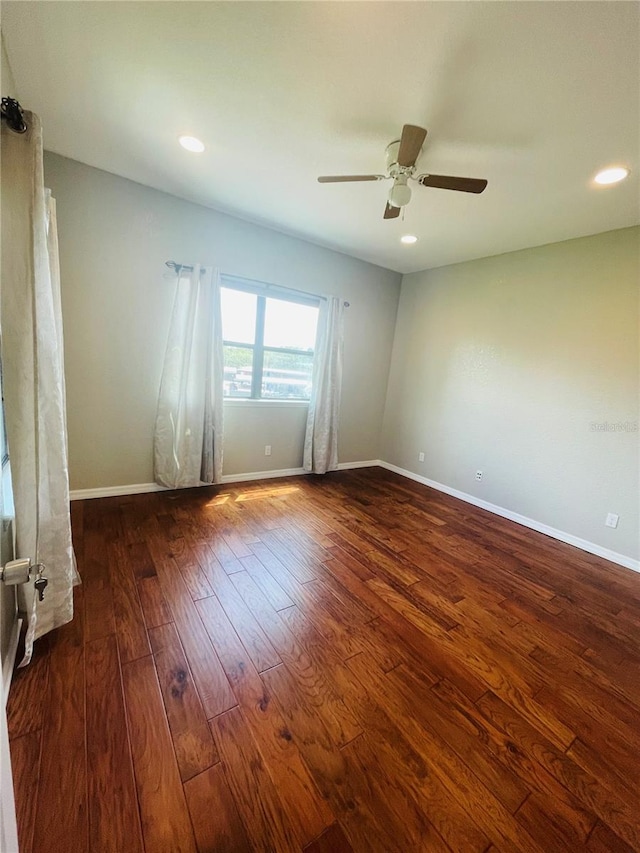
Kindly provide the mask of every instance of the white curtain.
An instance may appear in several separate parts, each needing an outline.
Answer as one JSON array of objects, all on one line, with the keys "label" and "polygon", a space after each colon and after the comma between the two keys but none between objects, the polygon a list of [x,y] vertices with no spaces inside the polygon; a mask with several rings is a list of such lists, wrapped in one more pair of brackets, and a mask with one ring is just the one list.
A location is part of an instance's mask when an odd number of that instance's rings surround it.
[{"label": "white curtain", "polygon": [[312,391],[310,400],[304,446],[303,465],[305,471],[321,474],[338,468],[338,429],[342,376],[343,322],[343,301],[336,297],[329,297],[321,303],[318,324],[312,381]]},{"label": "white curtain", "polygon": [[70,524],[62,326],[55,203],[44,186],[41,125],[37,116],[26,111],[27,133],[17,135],[2,122],[2,258],[0,302],[0,319],[6,424],[15,506],[16,555],[45,563],[48,585],[41,603],[31,583],[18,587],[18,602],[28,621],[23,666],[30,661],[34,639],[73,619],[73,585],[79,582],[72,548]]},{"label": "white curtain", "polygon": [[184,488],[220,482],[222,474],[223,398],[223,351],[221,317],[220,284],[217,272],[213,275],[211,269],[195,265],[192,271],[181,273],[178,277],[160,390],[154,440],[154,466],[156,483],[172,488]]}]

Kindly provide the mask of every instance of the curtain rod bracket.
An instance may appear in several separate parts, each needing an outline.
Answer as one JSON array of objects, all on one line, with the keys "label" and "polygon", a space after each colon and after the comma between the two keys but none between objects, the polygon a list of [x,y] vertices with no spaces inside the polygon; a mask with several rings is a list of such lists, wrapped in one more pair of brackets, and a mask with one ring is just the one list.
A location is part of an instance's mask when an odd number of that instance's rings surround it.
[{"label": "curtain rod bracket", "polygon": [[3,97],[1,101],[1,118],[6,120],[8,127],[13,131],[20,134],[25,133],[27,129],[27,125],[24,119],[23,111],[18,101],[8,97]]}]

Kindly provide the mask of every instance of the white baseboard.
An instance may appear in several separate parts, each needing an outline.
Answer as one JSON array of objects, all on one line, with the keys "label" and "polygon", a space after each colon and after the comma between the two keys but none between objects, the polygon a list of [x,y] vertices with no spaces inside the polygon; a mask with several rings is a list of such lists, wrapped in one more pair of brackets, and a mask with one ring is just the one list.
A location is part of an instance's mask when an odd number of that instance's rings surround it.
[{"label": "white baseboard", "polygon": [[[112,486],[75,490],[70,491],[70,501],[108,497],[132,495],[164,491],[169,489],[156,483],[144,483]],[[220,483],[228,484],[258,480],[298,476],[308,474],[303,467],[224,475]],[[376,460],[339,463],[338,470],[345,470],[375,466],[383,464]]]},{"label": "white baseboard", "polygon": [[378,460],[364,460],[366,461],[347,462],[338,464],[338,470],[348,470],[381,466],[382,463]]},{"label": "white baseboard", "polygon": [[296,468],[243,473],[237,474],[223,475],[221,480],[222,484],[230,484],[238,482],[247,482],[247,481],[299,476],[306,474],[305,468]]},{"label": "white baseboard", "polygon": [[[223,484],[248,481],[257,480],[304,475],[309,473],[303,468],[293,468],[291,469],[273,470],[258,472],[253,472],[242,474],[223,475],[222,480]],[[377,460],[360,461],[339,463],[337,470],[347,470],[359,468],[372,467],[380,464]]]},{"label": "white baseboard", "polygon": [[489,502],[427,478],[384,461],[380,460],[376,463],[381,467],[466,502],[536,531],[637,572],[640,572],[640,561],[588,541]]},{"label": "white baseboard", "polygon": [[111,486],[74,490],[70,491],[70,501],[139,494],[162,491],[166,491],[165,487],[159,485],[155,483],[143,483],[141,484],[131,484],[116,486]]}]

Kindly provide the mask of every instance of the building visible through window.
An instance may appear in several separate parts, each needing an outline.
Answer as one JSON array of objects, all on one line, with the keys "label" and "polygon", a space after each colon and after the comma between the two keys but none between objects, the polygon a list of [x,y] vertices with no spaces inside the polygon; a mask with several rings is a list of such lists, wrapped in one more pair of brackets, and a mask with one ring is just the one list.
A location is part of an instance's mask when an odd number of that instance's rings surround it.
[{"label": "building visible through window", "polygon": [[313,363],[318,316],[318,298],[277,292],[261,285],[224,278],[221,290],[222,319],[224,346],[224,396],[234,398],[310,400]]}]

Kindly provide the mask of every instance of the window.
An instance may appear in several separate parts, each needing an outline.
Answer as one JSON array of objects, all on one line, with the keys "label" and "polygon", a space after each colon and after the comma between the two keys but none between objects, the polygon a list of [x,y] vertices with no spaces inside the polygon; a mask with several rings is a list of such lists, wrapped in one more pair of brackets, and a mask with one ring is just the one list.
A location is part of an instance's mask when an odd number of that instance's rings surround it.
[{"label": "window", "polygon": [[224,394],[226,398],[310,400],[313,361],[318,315],[318,299],[286,293],[280,293],[269,287],[223,278],[221,297],[224,350]]}]

